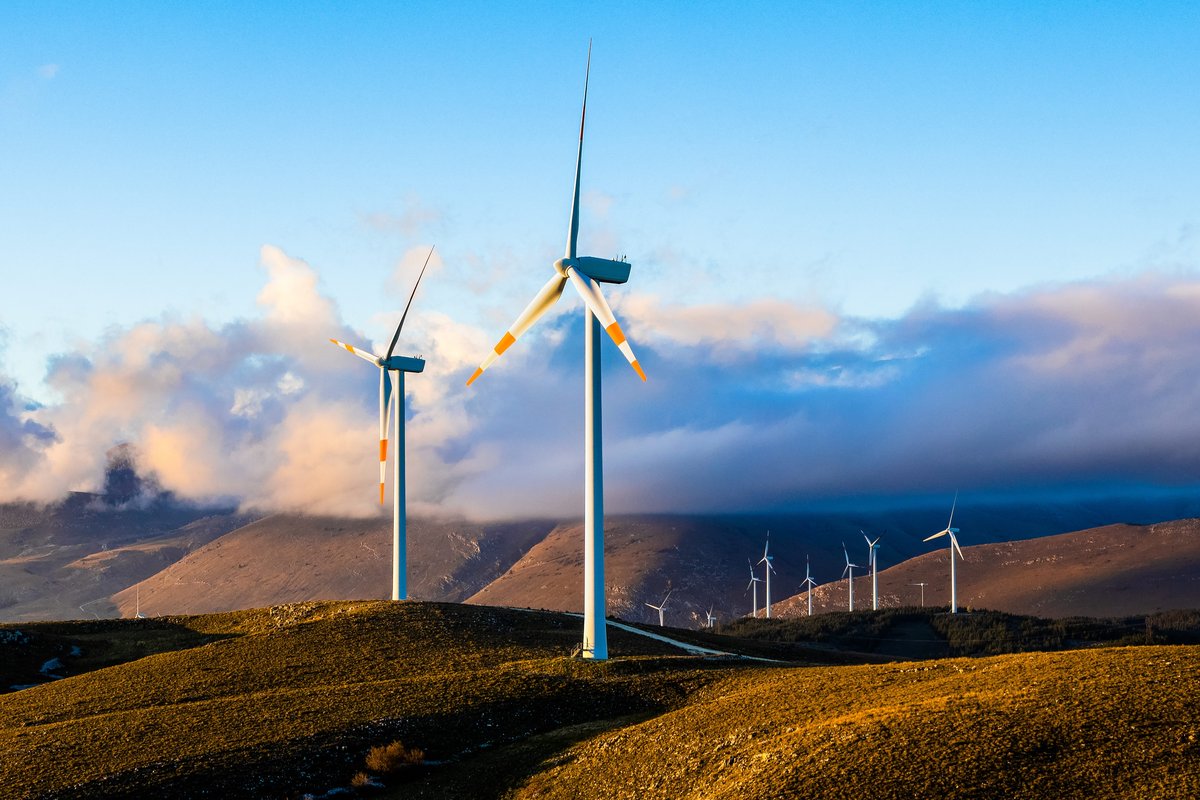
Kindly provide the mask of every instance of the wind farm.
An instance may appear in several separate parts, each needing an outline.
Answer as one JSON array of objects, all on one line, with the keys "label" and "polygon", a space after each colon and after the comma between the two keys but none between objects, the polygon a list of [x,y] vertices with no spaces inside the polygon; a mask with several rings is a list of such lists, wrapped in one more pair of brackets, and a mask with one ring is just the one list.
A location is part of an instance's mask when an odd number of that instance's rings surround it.
[{"label": "wind farm", "polygon": [[1200,650],[1200,419],[1194,388],[1200,353],[1200,195],[1194,16],[1184,7],[1059,4],[1032,15],[1007,6],[855,6],[355,7],[136,6],[1,8],[0,140],[5,148],[5,291],[0,294],[0,784],[4,797],[355,798],[1200,797],[1200,716],[1193,698]]}]

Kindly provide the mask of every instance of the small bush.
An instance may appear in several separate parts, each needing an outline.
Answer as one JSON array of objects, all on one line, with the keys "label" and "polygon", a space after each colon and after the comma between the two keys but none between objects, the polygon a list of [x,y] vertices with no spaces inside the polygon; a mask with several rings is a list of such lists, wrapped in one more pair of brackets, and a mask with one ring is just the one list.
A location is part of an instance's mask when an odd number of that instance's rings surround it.
[{"label": "small bush", "polygon": [[406,748],[402,742],[398,740],[390,744],[373,747],[368,753],[366,759],[366,764],[369,769],[380,774],[389,774],[408,766],[420,765],[424,760],[424,752],[416,748]]},{"label": "small bush", "polygon": [[353,777],[351,781],[351,786],[357,789],[364,788],[371,785],[372,781],[369,775],[365,772],[359,770]]}]

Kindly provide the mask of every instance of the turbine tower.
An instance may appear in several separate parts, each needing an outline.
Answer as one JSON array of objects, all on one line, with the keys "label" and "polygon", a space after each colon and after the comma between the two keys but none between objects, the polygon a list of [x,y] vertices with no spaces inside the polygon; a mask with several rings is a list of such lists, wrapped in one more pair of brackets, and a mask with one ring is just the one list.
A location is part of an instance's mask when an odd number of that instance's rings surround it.
[{"label": "turbine tower", "polygon": [[766,543],[763,556],[757,564],[764,565],[765,581],[765,617],[769,619],[771,615],[770,574],[775,571],[772,564],[773,556],[768,556],[769,544],[769,532],[768,530]]},{"label": "turbine tower", "polygon": [[673,590],[669,590],[667,594],[660,605],[654,605],[646,602],[645,605],[658,611],[660,627],[664,626],[664,611],[665,605]]},{"label": "turbine tower", "polygon": [[407,600],[406,517],[404,378],[406,372],[421,373],[426,363],[422,358],[393,355],[399,336],[417,289],[434,251],[431,247],[385,355],[378,356],[332,338],[332,343],[373,364],[380,369],[379,401],[379,503],[384,504],[389,442],[389,418],[394,407],[395,443],[393,449],[393,534],[392,601]]},{"label": "turbine tower", "polygon": [[747,587],[747,590],[752,591],[753,595],[752,617],[756,619],[758,615],[757,596],[757,590],[756,583],[763,581],[755,576],[753,565],[748,558],[748,563],[750,570],[750,581]]},{"label": "turbine tower", "polygon": [[945,535],[949,536],[949,542],[951,597],[950,601],[951,613],[957,613],[956,573],[954,556],[956,549],[960,559],[965,560],[956,538],[959,529],[952,527],[953,515],[956,507],[957,495],[956,491],[947,527],[922,541],[929,541]]},{"label": "turbine tower", "polygon": [[565,255],[553,264],[554,273],[467,381],[468,387],[558,300],[569,281],[584,300],[585,342],[585,378],[584,575],[584,611],[583,658],[607,659],[607,651],[604,561],[601,381],[601,361],[600,346],[603,333],[607,333],[644,382],[647,378],[599,287],[598,282],[623,284],[630,278],[629,262],[577,255],[581,165],[588,81],[590,76],[590,43],[589,48],[574,186]]},{"label": "turbine tower", "polygon": [[803,586],[807,586],[807,598],[808,616],[812,617],[812,592],[815,582],[811,577],[808,557],[806,555],[806,576],[801,585]]},{"label": "turbine tower", "polygon": [[852,613],[854,609],[853,596],[853,569],[862,567],[852,564],[849,558],[844,542],[843,547],[846,565],[842,577],[845,578],[849,574],[849,580],[848,584],[849,590],[849,609]]},{"label": "turbine tower", "polygon": [[921,590],[920,596],[921,598],[920,604],[922,608],[925,606],[925,594],[924,590],[928,583],[926,582],[917,582],[909,585],[919,586]]},{"label": "turbine tower", "polygon": [[878,610],[877,575],[877,552],[879,548],[879,542],[881,537],[877,537],[873,542],[860,528],[860,533],[863,533],[864,538],[867,542],[869,549],[869,568],[871,569],[872,577],[873,610]]}]

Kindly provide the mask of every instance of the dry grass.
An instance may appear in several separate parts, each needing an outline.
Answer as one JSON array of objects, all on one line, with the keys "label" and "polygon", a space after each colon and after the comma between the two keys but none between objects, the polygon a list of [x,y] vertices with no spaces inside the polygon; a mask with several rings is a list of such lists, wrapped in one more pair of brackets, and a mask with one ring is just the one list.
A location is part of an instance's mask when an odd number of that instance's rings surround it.
[{"label": "dry grass", "polygon": [[406,767],[421,765],[424,761],[424,752],[417,748],[407,748],[401,741],[397,740],[389,744],[372,747],[365,758],[368,769],[384,775],[388,775]]},{"label": "dry grass", "polygon": [[1200,670],[1200,647],[1123,648],[869,666],[770,670],[735,676],[699,692],[684,707],[577,745],[537,771],[513,797],[567,798],[591,795],[615,798],[926,797],[1027,797],[1153,798],[1200,796],[1200,713],[1193,700]]},{"label": "dry grass", "polygon": [[[563,658],[578,638],[578,619],[474,606],[376,602],[304,604],[171,621],[183,649],[159,653],[0,697],[0,785],[5,798],[149,796],[192,797],[296,797],[354,783],[370,787],[370,776],[355,778],[367,750],[381,742],[405,742],[399,761],[423,750],[425,767],[397,772],[385,797],[513,797],[762,798],[778,796],[859,797],[1200,797],[1200,712],[1195,703],[1200,646],[1113,648],[879,665],[766,667],[668,655],[669,647],[614,630],[609,643],[615,659],[599,665]],[[103,635],[141,635],[137,620]]]}]

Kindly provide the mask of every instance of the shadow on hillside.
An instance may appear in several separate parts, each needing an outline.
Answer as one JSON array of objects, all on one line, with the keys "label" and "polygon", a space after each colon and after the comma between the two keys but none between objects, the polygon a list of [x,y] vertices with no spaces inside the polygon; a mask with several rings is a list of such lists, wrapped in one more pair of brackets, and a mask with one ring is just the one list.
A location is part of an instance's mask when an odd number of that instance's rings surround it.
[{"label": "shadow on hillside", "polygon": [[238,634],[226,633],[203,633],[165,619],[106,619],[102,620],[0,625],[0,694],[32,687],[53,681],[136,660],[159,653],[189,649]]}]

